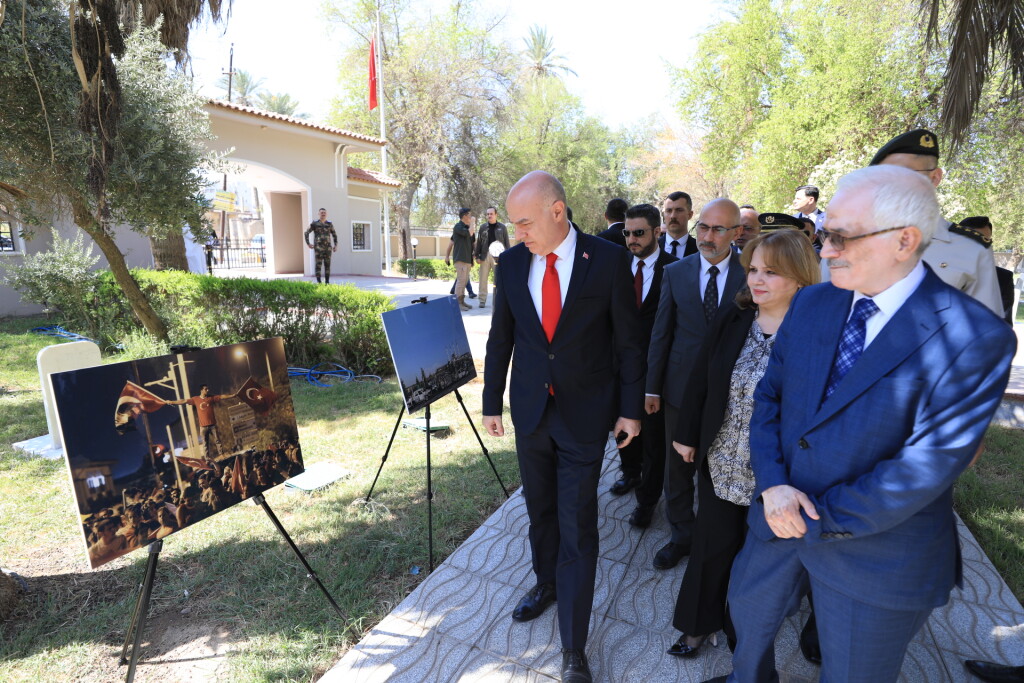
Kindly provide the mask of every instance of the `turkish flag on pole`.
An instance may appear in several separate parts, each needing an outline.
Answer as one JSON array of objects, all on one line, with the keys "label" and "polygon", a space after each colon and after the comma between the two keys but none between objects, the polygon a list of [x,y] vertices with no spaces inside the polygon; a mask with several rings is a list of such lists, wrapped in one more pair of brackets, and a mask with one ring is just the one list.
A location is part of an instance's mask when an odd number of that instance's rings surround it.
[{"label": "turkish flag on pole", "polygon": [[114,418],[116,430],[121,434],[135,430],[134,419],[144,412],[149,413],[154,412],[167,404],[163,400],[147,390],[128,380],[117,401]]},{"label": "turkish flag on pole", "polygon": [[247,404],[259,413],[265,413],[275,401],[277,396],[275,392],[260,385],[250,376],[234,396]]},{"label": "turkish flag on pole", "polygon": [[369,110],[372,110],[378,106],[378,88],[377,73],[376,58],[375,37],[371,39],[369,58]]}]

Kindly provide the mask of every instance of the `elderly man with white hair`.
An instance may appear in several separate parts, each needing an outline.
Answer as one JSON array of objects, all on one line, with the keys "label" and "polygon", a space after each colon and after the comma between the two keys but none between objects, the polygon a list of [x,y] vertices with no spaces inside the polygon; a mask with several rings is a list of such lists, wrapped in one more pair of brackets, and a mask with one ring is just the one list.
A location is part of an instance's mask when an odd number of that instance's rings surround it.
[{"label": "elderly man with white hair", "polygon": [[920,258],[941,215],[929,180],[907,169],[882,165],[851,172],[840,181],[826,220],[821,255],[831,268],[832,282],[806,288],[797,294],[779,331],[768,368],[757,389],[750,429],[751,462],[756,481],[747,539],[732,569],[729,602],[738,640],[728,681],[758,683],[777,680],[773,642],[783,620],[795,610],[808,587],[813,590],[822,654],[822,681],[883,683],[897,680],[907,646],[935,606],[945,605],[961,571],[951,485],[971,461],[1005,389],[1016,344],[1014,333],[986,307],[940,280]]}]

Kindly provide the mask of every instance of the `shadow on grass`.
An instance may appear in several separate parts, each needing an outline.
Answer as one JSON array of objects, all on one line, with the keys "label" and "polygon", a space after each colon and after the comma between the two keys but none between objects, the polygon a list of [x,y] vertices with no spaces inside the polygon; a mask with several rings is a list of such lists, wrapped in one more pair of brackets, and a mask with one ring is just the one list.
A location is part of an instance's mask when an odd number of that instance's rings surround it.
[{"label": "shadow on grass", "polygon": [[[140,662],[156,676],[161,666],[210,655],[199,653],[180,659],[180,631],[192,625],[224,626],[226,651],[244,643],[246,656],[231,677],[259,680],[306,679],[326,669],[371,626],[393,609],[427,574],[427,515],[425,489],[417,496],[414,474],[405,473],[409,486],[379,486],[371,506],[359,503],[366,492],[336,485],[315,494],[287,493],[276,488],[267,501],[345,614],[339,617],[260,508],[244,503],[166,539],[158,567]],[[10,662],[85,646],[92,656],[87,669],[106,679],[124,675],[117,662],[148,553],[136,550],[119,565],[91,572],[71,571],[27,578],[30,589],[18,611],[0,629],[0,662]],[[434,467],[434,522],[436,563],[440,563],[474,530],[458,522],[471,507],[481,521],[505,499],[483,456]],[[503,451],[494,456],[507,485],[516,484],[513,453]],[[241,531],[227,531],[220,537],[215,525],[228,514],[243,515]],[[486,468],[491,481],[487,491],[473,490],[467,483],[480,477],[478,468]],[[421,467],[389,462],[384,471]],[[412,563],[424,568],[419,576],[409,573]],[[170,661],[153,662],[174,650]],[[209,536],[205,544],[192,534]]]}]

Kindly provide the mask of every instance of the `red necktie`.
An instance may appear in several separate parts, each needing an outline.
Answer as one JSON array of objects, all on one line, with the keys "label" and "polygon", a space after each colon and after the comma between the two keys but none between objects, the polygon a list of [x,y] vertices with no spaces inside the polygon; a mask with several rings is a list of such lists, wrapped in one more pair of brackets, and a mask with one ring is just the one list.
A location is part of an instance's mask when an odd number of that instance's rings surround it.
[{"label": "red necktie", "polygon": [[[546,257],[546,267],[542,285],[542,325],[549,343],[553,339],[562,307],[559,277],[554,265],[558,255],[554,253],[549,253]],[[549,387],[549,394],[554,396],[553,383]]]},{"label": "red necktie", "polygon": [[642,307],[643,299],[643,273],[644,261],[640,260],[637,265],[637,269],[634,278],[634,287],[636,295],[636,300],[638,308]]},{"label": "red necktie", "polygon": [[551,253],[546,256],[546,268],[542,284],[542,325],[549,343],[553,338],[562,307],[559,277],[554,265],[557,258],[556,253]]}]

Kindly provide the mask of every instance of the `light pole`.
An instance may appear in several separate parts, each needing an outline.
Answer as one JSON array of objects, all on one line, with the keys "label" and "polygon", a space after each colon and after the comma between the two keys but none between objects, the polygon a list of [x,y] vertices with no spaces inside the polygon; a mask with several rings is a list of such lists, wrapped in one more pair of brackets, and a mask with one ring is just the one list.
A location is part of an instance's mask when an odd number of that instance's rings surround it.
[{"label": "light pole", "polygon": [[240,349],[236,349],[235,354],[236,357],[240,358],[244,356],[246,360],[248,369],[251,377],[252,375],[251,363],[248,354],[244,350]]},{"label": "light pole", "polygon": [[418,246],[418,238],[412,236],[411,240],[411,244],[413,251],[412,274],[411,278],[416,281],[416,267],[417,263],[416,250]]}]

